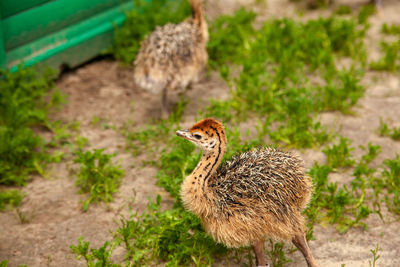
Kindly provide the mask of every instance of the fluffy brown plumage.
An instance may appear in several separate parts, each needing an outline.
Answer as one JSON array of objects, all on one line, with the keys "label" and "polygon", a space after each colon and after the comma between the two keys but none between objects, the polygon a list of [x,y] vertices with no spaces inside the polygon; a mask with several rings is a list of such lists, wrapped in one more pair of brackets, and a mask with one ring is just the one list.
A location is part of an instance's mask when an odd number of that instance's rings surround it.
[{"label": "fluffy brown plumage", "polygon": [[190,0],[193,16],[178,24],[167,24],[161,27],[158,27],[142,42],[140,50],[135,60],[134,79],[136,84],[142,88],[157,94],[162,92],[161,106],[164,117],[167,113],[167,90],[182,89],[188,86],[189,83],[197,81],[200,73],[203,69],[207,61],[208,57],[206,49],[206,45],[208,40],[208,32],[207,25],[204,19],[201,0]]},{"label": "fluffy brown plumage", "polygon": [[[215,239],[230,246],[236,247],[252,244],[260,239],[260,234],[278,239],[289,239],[296,234],[304,233],[304,220],[301,212],[309,201],[311,190],[311,185],[309,180],[304,174],[300,160],[295,156],[285,152],[269,148],[261,148],[234,156],[231,160],[217,169],[215,174],[211,176],[208,182],[208,186],[213,189],[215,196],[214,203],[219,209],[215,216],[224,216],[227,220],[236,213],[240,216],[239,221],[252,221],[247,223],[245,231],[237,233],[234,238],[221,236]],[[272,221],[270,225],[266,225],[266,221]]]},{"label": "fluffy brown plumage", "polygon": [[204,153],[201,160],[191,175],[186,178],[182,185],[181,195],[185,207],[200,217],[206,230],[215,240],[224,244],[229,247],[253,246],[259,265],[265,265],[262,247],[266,236],[282,240],[290,240],[301,250],[310,266],[317,266],[305,239],[305,220],[302,211],[309,201],[312,189],[311,181],[304,172],[301,159],[290,153],[270,148],[261,148],[235,155],[223,165],[219,166],[226,148],[226,140],[224,128],[221,123],[213,119],[204,119],[189,129],[178,131],[177,135],[182,137],[201,147]]}]

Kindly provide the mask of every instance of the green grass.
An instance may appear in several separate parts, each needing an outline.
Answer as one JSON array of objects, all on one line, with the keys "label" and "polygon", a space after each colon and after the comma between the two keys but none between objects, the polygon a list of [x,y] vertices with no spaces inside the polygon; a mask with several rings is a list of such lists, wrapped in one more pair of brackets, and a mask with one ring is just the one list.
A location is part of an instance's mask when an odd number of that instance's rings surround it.
[{"label": "green grass", "polygon": [[244,60],[249,52],[251,38],[254,34],[255,30],[252,25],[256,17],[255,13],[242,8],[236,11],[234,16],[226,15],[222,15],[212,22],[209,32],[209,40],[207,47],[209,58],[208,64],[213,68],[219,69],[222,77],[227,77],[229,73],[229,67],[223,65],[230,63],[239,63]]},{"label": "green grass", "polygon": [[27,69],[22,69],[14,73],[7,71],[0,70],[0,106],[0,185],[24,185],[29,178],[29,174],[36,173],[43,174],[43,170],[47,162],[52,160],[49,154],[46,150],[46,144],[42,137],[33,131],[32,127],[45,127],[49,128],[48,114],[50,109],[62,102],[62,97],[58,91],[49,92],[55,87],[54,82],[54,73],[50,70],[38,71],[31,68]]},{"label": "green grass", "polygon": [[[315,192],[312,198],[310,205],[306,210],[306,214],[309,218],[311,223],[319,222],[324,224],[328,223],[332,224],[336,224],[338,231],[343,232],[347,231],[351,226],[363,226],[359,221],[371,213],[368,208],[362,205],[359,209],[353,207],[357,203],[358,199],[346,186],[339,186],[337,183],[329,182],[329,173],[333,170],[328,166],[315,164],[310,170],[310,176],[312,177],[315,187]],[[309,233],[308,235],[310,239],[313,235]]]},{"label": "green grass", "polygon": [[93,152],[89,151],[83,152],[79,150],[75,152],[76,156],[73,163],[79,163],[80,168],[76,175],[77,178],[75,184],[79,187],[81,192],[85,193],[89,192],[89,197],[83,202],[83,210],[87,211],[91,202],[95,202],[102,201],[107,203],[113,201],[113,194],[118,192],[118,188],[124,175],[124,172],[120,166],[112,164],[111,158],[115,156],[115,154],[103,154],[104,149],[94,149]]},{"label": "green grass", "polygon": [[224,254],[228,250],[222,246],[215,243],[210,236],[205,233],[198,218],[192,214],[184,210],[182,206],[176,204],[172,209],[161,211],[161,198],[157,197],[156,202],[148,204],[148,211],[139,216],[135,214],[130,219],[122,219],[120,228],[117,231],[117,238],[123,242],[127,252],[127,258],[136,265],[140,266],[144,264],[148,264],[158,259],[167,262],[166,266],[181,266],[196,262],[208,265],[212,264],[213,260],[212,256],[216,254]]},{"label": "green grass", "polygon": [[10,190],[0,190],[0,211],[4,211],[8,205],[10,207],[15,207],[19,206],[24,196],[25,195],[18,190],[12,189],[8,189]]},{"label": "green grass", "polygon": [[[367,225],[361,221],[366,218],[372,213],[380,213],[380,207],[372,204],[380,201],[379,195],[374,193],[377,188],[373,181],[378,179],[376,175],[377,169],[369,167],[370,163],[378,156],[381,150],[379,146],[369,143],[367,147],[361,147],[365,153],[358,159],[351,158],[349,147],[348,149],[349,140],[341,137],[339,144],[324,149],[325,153],[329,155],[335,155],[334,158],[325,165],[314,164],[309,173],[313,180],[314,188],[314,193],[310,205],[306,210],[306,214],[309,219],[310,232],[307,237],[312,238],[312,229],[311,225],[317,222],[335,224],[338,231],[345,232],[351,227],[360,227],[367,228]],[[350,190],[347,186],[340,186],[336,183],[330,182],[329,175],[337,166],[354,166]]]},{"label": "green grass", "polygon": [[[291,19],[278,19],[266,21],[261,28],[256,30],[252,25],[254,18],[254,13],[240,9],[232,16],[223,16],[215,20],[210,27],[210,41],[208,47],[210,65],[219,71],[232,87],[230,100],[224,101],[213,100],[209,106],[204,109],[202,115],[216,117],[224,121],[244,121],[255,115],[263,121],[265,133],[276,143],[282,143],[286,145],[301,148],[314,147],[323,144],[329,140],[329,135],[316,119],[318,112],[339,110],[344,113],[351,113],[351,109],[365,92],[360,83],[365,61],[365,49],[362,41],[368,25],[358,23],[355,19],[332,17],[304,22],[298,22]],[[337,63],[342,58],[351,58],[353,63],[349,68],[338,67]],[[314,82],[310,77],[311,73],[318,76],[321,82]]]},{"label": "green grass", "polygon": [[[335,224],[339,232],[345,232],[351,227],[361,227],[366,229],[369,227],[362,221],[373,213],[378,214],[383,221],[384,218],[381,213],[381,206],[384,202],[387,208],[394,214],[400,214],[399,206],[400,186],[400,159],[398,155],[394,158],[384,160],[379,168],[371,168],[369,164],[376,159],[382,149],[379,146],[369,143],[367,147],[361,147],[365,153],[358,159],[352,159],[353,170],[352,174],[351,189],[344,185],[340,186],[336,183],[330,182],[329,175],[333,170],[332,164],[322,165],[315,163],[310,172],[314,185],[314,193],[310,205],[305,212],[309,219],[310,230],[307,237],[312,238],[312,225],[317,222],[324,224],[328,223]],[[340,162],[345,162],[348,157],[343,155],[349,155],[347,148],[345,149],[338,149],[336,153],[343,156]],[[342,139],[342,143],[335,147],[347,147],[346,139]],[[333,149],[329,148],[329,153],[333,153]]]}]

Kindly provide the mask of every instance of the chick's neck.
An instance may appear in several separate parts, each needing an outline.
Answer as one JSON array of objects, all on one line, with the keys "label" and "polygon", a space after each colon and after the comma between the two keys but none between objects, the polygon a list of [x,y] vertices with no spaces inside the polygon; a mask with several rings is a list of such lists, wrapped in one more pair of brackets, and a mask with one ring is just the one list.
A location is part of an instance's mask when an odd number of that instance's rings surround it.
[{"label": "chick's neck", "polygon": [[204,150],[202,157],[200,161],[193,172],[191,176],[201,181],[203,190],[205,185],[207,184],[207,180],[213,175],[221,162],[224,154],[226,150],[226,144],[225,140],[219,137],[219,142],[216,143],[215,147],[211,150]]}]

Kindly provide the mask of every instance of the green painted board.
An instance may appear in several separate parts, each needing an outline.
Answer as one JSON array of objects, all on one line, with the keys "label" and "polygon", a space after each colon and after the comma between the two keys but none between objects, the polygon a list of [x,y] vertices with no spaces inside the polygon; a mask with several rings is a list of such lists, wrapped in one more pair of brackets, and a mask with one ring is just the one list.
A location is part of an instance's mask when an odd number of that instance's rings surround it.
[{"label": "green painted board", "polygon": [[32,8],[37,7],[37,6],[47,2],[50,2],[52,0],[0,0],[0,11],[3,18],[7,18],[8,17],[16,14],[29,9]]},{"label": "green painted board", "polygon": [[[6,18],[0,16],[0,68],[8,67],[14,72],[22,62],[26,67],[43,61],[56,68],[64,64],[73,67],[92,58],[111,45],[113,38],[113,31],[115,27],[122,24],[125,19],[125,12],[133,8],[133,0],[59,0],[55,1],[49,1],[15,14]],[[4,4],[8,0],[0,0]],[[39,0],[31,0],[37,4]],[[20,2],[29,2],[29,0],[23,0]]]},{"label": "green painted board", "polygon": [[[14,70],[21,61],[22,58],[26,67],[40,61],[45,61],[56,55],[58,56],[49,61],[50,65],[56,67],[63,64],[73,67],[93,57],[101,51],[107,48],[111,45],[113,38],[113,33],[114,27],[122,24],[125,19],[124,12],[132,8],[132,3],[130,2],[111,9],[106,12],[101,13],[88,19],[65,28],[62,30],[38,39],[34,41],[11,51],[7,54],[8,67]],[[69,50],[76,46],[80,46],[80,48],[74,50],[75,52]]]},{"label": "green painted board", "polygon": [[58,1],[53,1],[10,17],[3,19],[3,33],[6,41],[5,46],[7,50],[12,49],[36,39],[64,28],[70,25],[77,23],[82,20],[89,18],[94,15],[124,3],[131,2],[126,0],[56,0]]},{"label": "green painted board", "polygon": [[6,61],[6,53],[4,45],[4,40],[2,32],[2,26],[1,15],[0,17],[0,66],[1,68],[3,62],[3,66]]}]

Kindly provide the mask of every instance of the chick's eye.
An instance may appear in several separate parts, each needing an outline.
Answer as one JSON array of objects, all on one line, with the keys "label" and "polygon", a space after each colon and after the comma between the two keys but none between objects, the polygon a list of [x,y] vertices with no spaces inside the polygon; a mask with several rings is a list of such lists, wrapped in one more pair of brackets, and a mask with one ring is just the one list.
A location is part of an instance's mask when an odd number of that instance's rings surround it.
[{"label": "chick's eye", "polygon": [[203,137],[202,136],[198,134],[196,134],[192,135],[198,140],[199,140]]}]

